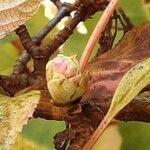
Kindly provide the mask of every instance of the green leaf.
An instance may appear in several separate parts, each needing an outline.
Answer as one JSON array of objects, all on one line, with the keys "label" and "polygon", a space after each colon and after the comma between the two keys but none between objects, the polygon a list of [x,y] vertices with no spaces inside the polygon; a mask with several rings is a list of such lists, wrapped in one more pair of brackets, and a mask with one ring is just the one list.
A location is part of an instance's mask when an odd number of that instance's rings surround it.
[{"label": "green leaf", "polygon": [[31,117],[39,101],[40,97],[40,92],[38,91],[31,91],[29,92],[24,94],[18,95],[14,97],[9,97],[5,95],[0,94],[0,149],[5,149],[5,150],[9,149],[10,145],[14,143],[18,132],[21,132],[22,130],[23,125],[27,124],[28,119]]},{"label": "green leaf", "polygon": [[0,44],[0,74],[7,75],[11,73],[13,66],[13,65],[17,59],[18,51],[11,43],[2,43],[4,44]]},{"label": "green leaf", "polygon": [[[147,20],[148,21],[149,19],[148,14],[149,16],[148,9],[144,6],[144,2],[143,1],[145,0],[132,0],[128,1],[126,0],[122,0],[120,1],[121,5],[121,9],[122,7],[125,12],[128,17],[129,15],[129,18],[134,25],[138,25]],[[136,12],[138,13],[135,13]]]},{"label": "green leaf", "polygon": [[150,146],[149,142],[150,136],[150,125],[149,123],[139,122],[130,122],[122,123],[124,122],[119,122],[119,129],[123,139],[122,143],[121,150],[150,150]]},{"label": "green leaf", "polygon": [[33,118],[29,120],[27,125],[23,127],[23,129],[21,133],[22,135],[28,139],[29,139],[38,144],[43,145],[49,150],[53,150],[55,149],[54,140],[53,138],[56,134],[57,133],[61,132],[66,129],[66,126],[64,121],[49,120],[38,118],[39,119],[35,118]]},{"label": "green leaf", "polygon": [[120,110],[124,108],[127,104],[131,102],[136,95],[145,87],[149,84],[150,84],[150,58],[149,58],[144,61],[138,64],[133,67],[124,75],[117,88],[115,92],[112,100],[111,105],[106,115],[97,129],[91,139],[93,140],[93,143],[97,142],[96,141],[100,136],[106,128],[107,126]]},{"label": "green leaf", "polygon": [[37,144],[30,140],[20,135],[18,135],[16,139],[16,141],[14,145],[13,144],[11,150],[46,150],[48,149],[43,146],[38,144]]},{"label": "green leaf", "polygon": [[111,105],[108,112],[106,116],[106,118],[112,118],[123,108],[130,102],[131,102],[134,97],[145,87],[149,84],[150,84],[150,58],[149,58],[144,61],[131,68],[124,76],[120,82],[117,88],[113,97]]}]

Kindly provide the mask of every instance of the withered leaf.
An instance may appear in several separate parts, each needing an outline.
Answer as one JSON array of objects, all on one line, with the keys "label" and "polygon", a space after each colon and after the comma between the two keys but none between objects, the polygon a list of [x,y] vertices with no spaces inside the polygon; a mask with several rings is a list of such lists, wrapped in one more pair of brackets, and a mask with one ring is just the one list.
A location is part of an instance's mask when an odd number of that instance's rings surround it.
[{"label": "withered leaf", "polygon": [[150,26],[150,22],[146,22],[139,26],[134,28],[134,29],[127,33],[126,34],[120,42],[111,50],[104,54],[99,56],[96,58],[87,66],[86,70],[90,73],[90,77],[88,85],[89,85],[87,91],[82,99],[83,104],[90,101],[91,100],[97,100],[97,102],[102,101],[107,101],[113,96],[114,92],[116,89],[118,84],[123,76],[130,68],[139,63],[145,59],[150,57],[150,41],[149,43],[150,35],[150,29],[149,31]]},{"label": "withered leaf", "polygon": [[39,8],[41,1],[41,0],[8,0],[1,0],[0,3],[0,39],[1,39],[11,32],[18,28],[19,26],[23,24],[37,12]]},{"label": "withered leaf", "polygon": [[5,150],[9,149],[10,145],[14,143],[18,132],[21,132],[22,130],[23,125],[27,124],[28,119],[31,117],[39,101],[40,97],[40,91],[31,91],[29,92],[24,94],[18,95],[14,97],[9,97],[5,95],[0,94],[0,149],[5,149]]},{"label": "withered leaf", "polygon": [[[132,101],[135,96],[145,87],[150,84],[150,58],[149,58],[144,61],[138,64],[133,67],[124,75],[119,84],[115,92],[112,100],[111,105],[107,113],[101,123],[98,127],[93,135],[92,134],[91,140],[93,144],[95,143],[104,131],[113,118],[114,118],[119,111],[125,107],[128,103]],[[86,149],[85,147],[84,149]]]},{"label": "withered leaf", "polygon": [[[136,27],[125,35],[123,39],[111,50],[95,59],[88,65],[87,69],[90,73],[90,79],[88,84],[89,86],[87,91],[85,95],[83,96],[82,101],[82,105],[84,105],[88,103],[92,104],[92,108],[95,106],[96,107],[104,107],[107,111],[108,105],[108,101],[109,103],[111,99],[118,85],[118,84],[124,75],[129,69],[148,58],[150,58],[150,44],[149,40],[150,36],[150,22],[145,22],[147,23],[144,23],[138,27]],[[94,114],[91,108],[91,116],[90,113],[89,112],[89,117],[92,123],[94,119],[97,120],[92,115]],[[91,145],[92,141],[91,139],[94,139],[98,137],[93,137],[96,135],[93,135],[86,145],[87,146]],[[103,115],[99,113],[99,119],[102,119]],[[97,113],[95,112],[95,115],[98,115],[98,111]],[[104,119],[103,125],[105,125],[105,121]],[[146,87],[145,83],[142,85]],[[105,102],[107,107],[105,108]],[[143,82],[147,81],[143,78],[145,81]]]}]

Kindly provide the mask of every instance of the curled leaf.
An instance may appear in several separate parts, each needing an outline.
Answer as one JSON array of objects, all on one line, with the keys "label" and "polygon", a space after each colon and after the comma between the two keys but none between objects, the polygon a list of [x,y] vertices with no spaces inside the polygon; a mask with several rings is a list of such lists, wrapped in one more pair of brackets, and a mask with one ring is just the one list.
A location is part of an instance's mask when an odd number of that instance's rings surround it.
[{"label": "curled leaf", "polygon": [[0,149],[4,149],[5,150],[9,149],[10,145],[14,143],[16,138],[17,134],[22,131],[23,125],[25,125],[30,117],[32,117],[32,115],[39,101],[40,97],[40,92],[38,91],[31,91],[29,92],[24,94],[18,95],[14,97],[9,97],[5,95],[0,94]]},{"label": "curled leaf", "polygon": [[1,0],[0,3],[0,39],[1,39],[11,32],[18,28],[19,26],[23,24],[29,19],[38,11],[41,1],[42,0]]},{"label": "curled leaf", "polygon": [[[85,145],[85,149],[88,150],[90,149],[88,148],[94,145],[94,143],[95,143],[106,128],[107,126],[120,110],[124,108],[127,104],[131,102],[136,95],[145,87],[150,84],[150,58],[149,58],[144,61],[138,64],[133,67],[124,75],[117,88],[115,92],[112,100],[111,105],[106,115],[99,126],[98,127],[95,132],[92,136],[89,142]],[[90,146],[89,145],[90,142]]]}]

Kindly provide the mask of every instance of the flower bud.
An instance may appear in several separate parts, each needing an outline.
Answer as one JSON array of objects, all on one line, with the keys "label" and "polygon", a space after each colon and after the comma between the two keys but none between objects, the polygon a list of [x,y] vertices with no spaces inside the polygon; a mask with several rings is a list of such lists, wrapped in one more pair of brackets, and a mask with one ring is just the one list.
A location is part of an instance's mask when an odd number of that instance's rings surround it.
[{"label": "flower bud", "polygon": [[75,100],[81,96],[83,95],[86,90],[87,85],[87,74],[83,73],[81,73],[78,61],[77,62],[76,56],[72,56],[70,57],[59,54],[58,56],[48,62],[46,66],[46,76],[48,89],[52,97],[54,102],[61,105],[64,105]]}]

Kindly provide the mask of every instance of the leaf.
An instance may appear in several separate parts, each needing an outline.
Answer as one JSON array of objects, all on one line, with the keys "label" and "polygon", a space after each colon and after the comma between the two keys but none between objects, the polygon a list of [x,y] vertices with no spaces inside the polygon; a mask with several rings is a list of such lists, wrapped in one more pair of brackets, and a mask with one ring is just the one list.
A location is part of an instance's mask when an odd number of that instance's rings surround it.
[{"label": "leaf", "polygon": [[150,145],[149,141],[150,137],[149,130],[150,132],[150,125],[149,123],[139,122],[129,122],[123,123],[125,122],[120,122],[119,124],[119,128],[121,135],[123,139],[123,144],[122,142],[121,150],[150,150]]},{"label": "leaf", "polygon": [[[150,58],[149,58],[144,61],[138,64],[133,67],[124,75],[117,88],[115,92],[112,100],[111,105],[106,115],[99,126],[98,127],[95,132],[92,136],[89,143],[92,147],[94,143],[95,143],[106,128],[111,121],[121,109],[122,109],[130,102],[131,102],[134,97],[145,87],[149,84],[150,84]],[[88,143],[85,147],[89,147]]]},{"label": "leaf", "polygon": [[10,97],[0,94],[0,149],[5,149],[5,150],[9,149],[9,145],[14,143],[17,135],[17,133],[22,131],[23,125],[27,124],[28,119],[31,117],[39,101],[40,97],[40,92],[38,91],[32,91],[27,93],[15,96],[16,97]]},{"label": "leaf", "polygon": [[[122,0],[120,1],[121,5],[121,9],[122,7],[125,12],[128,17],[129,15],[129,17],[131,21],[134,25],[138,25],[143,22],[147,20],[147,21],[149,20],[147,16],[148,14],[147,15],[148,11],[147,13],[148,10],[145,10],[144,6],[144,2],[143,1],[145,0],[130,0],[130,2],[129,2],[125,0]],[[139,13],[134,13],[137,11]],[[132,5],[133,4],[135,5]]]},{"label": "leaf", "polygon": [[13,65],[16,61],[18,57],[17,58],[18,53],[14,46],[10,43],[4,43],[2,44],[1,42],[0,47],[0,73],[4,75],[8,75],[11,74],[13,66]]},{"label": "leaf", "polygon": [[150,58],[149,58],[144,61],[131,68],[124,76],[120,82],[117,88],[113,97],[111,105],[107,114],[109,117],[113,115],[114,115],[129,103],[141,90],[149,84],[150,84]]},{"label": "leaf", "polygon": [[93,148],[92,146],[92,150],[121,150],[120,147],[121,149],[122,141],[122,136],[121,136],[119,131],[118,129],[118,125],[115,123],[111,123],[113,124],[110,124],[103,134],[99,140],[98,138],[98,140],[94,146]]},{"label": "leaf", "polygon": [[0,3],[0,35],[0,39],[1,39],[11,32],[18,28],[19,26],[23,24],[37,12],[39,8],[41,1],[41,0],[8,0],[2,0]]},{"label": "leaf", "polygon": [[16,141],[14,145],[12,145],[11,150],[48,150],[46,148],[41,145],[35,143],[27,138],[24,137],[20,135],[18,135],[16,139]]}]

